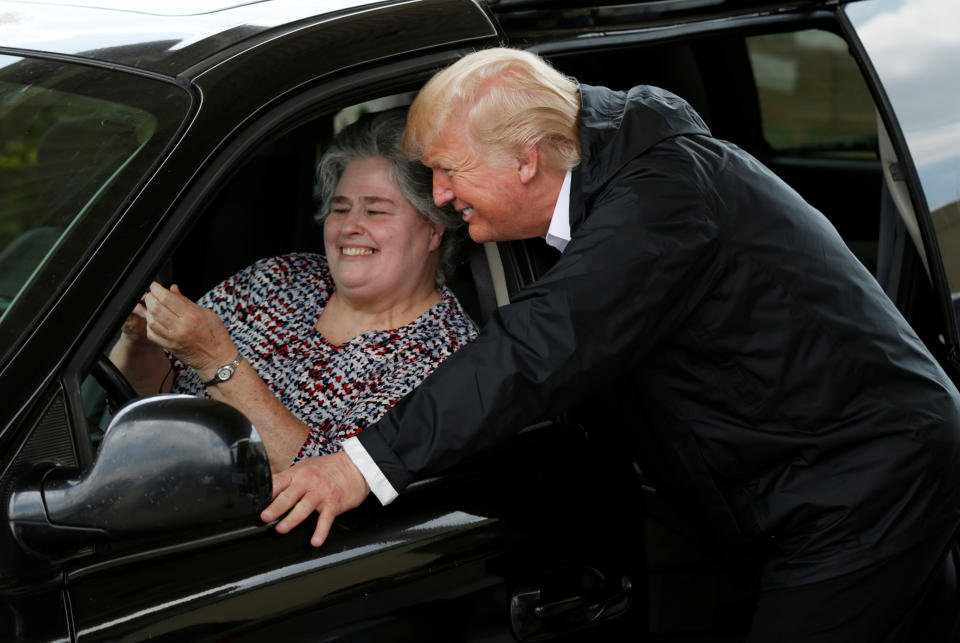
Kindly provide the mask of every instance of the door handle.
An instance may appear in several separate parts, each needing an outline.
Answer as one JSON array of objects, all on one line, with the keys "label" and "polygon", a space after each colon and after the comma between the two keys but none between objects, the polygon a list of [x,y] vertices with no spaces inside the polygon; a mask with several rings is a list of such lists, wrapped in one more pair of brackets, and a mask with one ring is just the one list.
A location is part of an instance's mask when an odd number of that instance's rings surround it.
[{"label": "door handle", "polygon": [[522,641],[539,641],[561,636],[619,616],[628,610],[631,604],[633,586],[631,576],[623,574],[609,580],[598,570],[592,567],[563,568],[550,574],[537,582],[524,584],[518,587],[511,597],[510,605],[511,621],[515,635]]}]

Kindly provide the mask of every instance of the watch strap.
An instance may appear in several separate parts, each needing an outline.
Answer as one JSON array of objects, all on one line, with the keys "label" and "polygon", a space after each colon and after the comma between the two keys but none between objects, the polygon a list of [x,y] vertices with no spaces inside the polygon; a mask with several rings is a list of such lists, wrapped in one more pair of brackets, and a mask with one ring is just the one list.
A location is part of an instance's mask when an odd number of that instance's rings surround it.
[{"label": "watch strap", "polygon": [[204,388],[216,385],[229,380],[234,374],[236,370],[244,358],[239,352],[236,358],[233,362],[223,365],[217,368],[213,378],[203,383]]}]

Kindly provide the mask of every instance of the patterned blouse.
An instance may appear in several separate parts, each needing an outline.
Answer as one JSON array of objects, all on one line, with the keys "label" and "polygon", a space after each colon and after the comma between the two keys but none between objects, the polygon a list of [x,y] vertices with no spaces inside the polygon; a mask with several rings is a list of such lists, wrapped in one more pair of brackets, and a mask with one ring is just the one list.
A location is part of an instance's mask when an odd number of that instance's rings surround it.
[{"label": "patterned blouse", "polygon": [[[340,441],[360,433],[417,386],[447,357],[477,336],[477,329],[447,286],[441,290],[441,301],[414,321],[398,329],[368,331],[338,346],[328,343],[314,326],[335,288],[324,256],[316,254],[292,254],[259,261],[221,283],[197,302],[219,314],[239,350],[279,400],[312,430],[295,460],[340,451]],[[174,358],[174,392],[196,395],[207,395],[197,374]]]}]

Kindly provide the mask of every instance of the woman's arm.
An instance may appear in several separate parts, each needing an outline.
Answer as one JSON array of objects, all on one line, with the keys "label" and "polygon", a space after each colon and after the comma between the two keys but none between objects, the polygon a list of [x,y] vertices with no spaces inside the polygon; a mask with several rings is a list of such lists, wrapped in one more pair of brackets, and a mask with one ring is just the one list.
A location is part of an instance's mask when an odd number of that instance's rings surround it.
[{"label": "woman's arm", "polygon": [[[198,305],[182,295],[175,284],[169,290],[153,282],[144,300],[146,308],[146,336],[150,341],[172,353],[186,365],[194,369],[203,382],[211,381],[219,367],[236,359],[238,351],[221,319],[213,311]],[[244,360],[229,380],[205,388],[212,398],[228,403],[244,413],[253,424],[263,439],[273,472],[279,472],[288,468],[310,432],[309,427],[292,413],[278,400],[249,363]]]},{"label": "woman's arm", "polygon": [[125,377],[137,393],[142,396],[171,392],[173,378],[169,376],[172,362],[159,346],[147,338],[146,322],[145,318],[146,310],[142,303],[139,303],[123,325],[120,337],[110,351],[109,358]]}]

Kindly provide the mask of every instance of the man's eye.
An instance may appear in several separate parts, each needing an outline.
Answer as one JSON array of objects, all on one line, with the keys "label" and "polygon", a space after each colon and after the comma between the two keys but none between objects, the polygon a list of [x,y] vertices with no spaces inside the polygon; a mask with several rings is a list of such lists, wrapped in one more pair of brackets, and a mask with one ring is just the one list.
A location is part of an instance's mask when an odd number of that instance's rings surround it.
[{"label": "man's eye", "polygon": [[367,210],[368,215],[376,215],[387,214],[387,212],[382,210]]},{"label": "man's eye", "polygon": [[337,208],[331,208],[331,214],[337,214],[341,215],[345,214],[349,212],[348,208],[339,207]]}]

